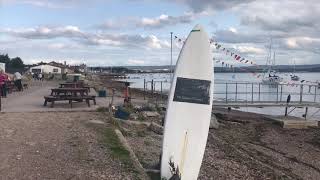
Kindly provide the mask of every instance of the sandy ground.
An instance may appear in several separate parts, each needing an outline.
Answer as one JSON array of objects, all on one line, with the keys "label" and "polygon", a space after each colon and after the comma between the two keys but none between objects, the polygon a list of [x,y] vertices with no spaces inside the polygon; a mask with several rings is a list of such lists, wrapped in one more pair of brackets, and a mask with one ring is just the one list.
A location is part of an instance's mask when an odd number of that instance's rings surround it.
[{"label": "sandy ground", "polygon": [[[113,160],[108,151],[99,141],[99,136],[95,130],[90,127],[91,122],[103,119],[100,114],[92,112],[68,112],[67,114],[63,112],[47,112],[45,113],[0,113],[0,120],[0,179],[132,179],[132,174],[124,171],[119,162]],[[108,122],[103,125],[108,127]]]}]

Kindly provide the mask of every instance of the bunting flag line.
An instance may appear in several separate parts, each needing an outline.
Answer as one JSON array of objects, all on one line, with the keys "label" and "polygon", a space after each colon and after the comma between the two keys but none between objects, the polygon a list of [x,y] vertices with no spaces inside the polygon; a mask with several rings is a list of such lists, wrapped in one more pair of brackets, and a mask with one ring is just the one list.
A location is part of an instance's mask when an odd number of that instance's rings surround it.
[{"label": "bunting flag line", "polygon": [[[262,68],[261,66],[257,64],[253,61],[251,61],[243,57],[242,57],[236,53],[224,47],[220,44],[219,43],[214,41],[215,40],[211,38],[209,43],[215,46],[216,49],[225,52],[225,55],[229,55],[235,59],[236,61],[247,64],[251,64],[252,65],[256,68]],[[317,84],[320,82],[314,82],[306,80],[305,81],[304,79],[300,81],[301,84],[296,84],[293,82],[291,82],[283,81],[282,84],[286,84],[293,87],[296,86],[296,87],[300,85],[303,83],[310,83]],[[234,68],[234,66],[225,62],[221,60],[216,60],[214,57],[213,60],[217,63],[221,63],[223,67],[232,68]],[[258,78],[262,78],[262,75],[254,72],[251,72],[245,68],[239,67],[238,68],[246,72],[251,73],[254,77]],[[174,38],[176,40],[180,43],[185,43],[185,40],[182,39],[175,35]]]}]

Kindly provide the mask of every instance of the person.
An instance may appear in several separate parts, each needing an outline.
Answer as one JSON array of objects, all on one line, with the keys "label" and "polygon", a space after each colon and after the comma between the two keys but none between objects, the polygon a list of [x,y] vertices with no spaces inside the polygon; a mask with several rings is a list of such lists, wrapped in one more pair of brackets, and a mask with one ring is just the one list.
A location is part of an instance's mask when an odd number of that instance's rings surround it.
[{"label": "person", "polygon": [[41,72],[38,74],[38,78],[41,82],[43,80],[43,76]]},{"label": "person", "polygon": [[22,81],[21,83],[22,79],[22,75],[18,72],[14,73],[14,80],[15,84],[18,89],[18,91],[22,91]]},{"label": "person", "polygon": [[0,94],[2,97],[6,97],[7,93],[6,83],[7,77],[3,70],[1,68],[0,71]]}]

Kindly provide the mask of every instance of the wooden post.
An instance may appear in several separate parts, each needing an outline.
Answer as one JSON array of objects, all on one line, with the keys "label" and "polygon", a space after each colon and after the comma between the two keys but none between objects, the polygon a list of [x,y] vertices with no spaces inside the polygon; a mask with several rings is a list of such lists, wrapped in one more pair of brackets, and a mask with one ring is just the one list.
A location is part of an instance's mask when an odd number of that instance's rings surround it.
[{"label": "wooden post", "polygon": [[287,112],[288,108],[288,104],[285,108],[285,116],[289,115],[288,114]]},{"label": "wooden post", "polygon": [[109,112],[111,116],[113,103],[114,101],[115,90],[113,87],[112,89],[112,96],[111,101],[109,105]]},{"label": "wooden post", "polygon": [[144,101],[146,99],[145,95],[146,97],[146,80],[144,78],[144,92],[143,90],[144,94]]},{"label": "wooden post", "polygon": [[305,112],[304,116],[305,120],[307,119],[308,107],[305,108]]},{"label": "wooden post", "polygon": [[154,80],[152,78],[151,83],[151,93],[153,98],[153,94],[154,88],[153,90],[154,85],[152,84],[154,84]]}]

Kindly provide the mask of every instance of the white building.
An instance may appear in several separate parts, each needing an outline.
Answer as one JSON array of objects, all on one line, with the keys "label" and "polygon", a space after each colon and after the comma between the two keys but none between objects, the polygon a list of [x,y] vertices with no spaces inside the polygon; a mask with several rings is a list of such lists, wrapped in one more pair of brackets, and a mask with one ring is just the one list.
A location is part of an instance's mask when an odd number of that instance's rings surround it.
[{"label": "white building", "polygon": [[51,65],[41,65],[37,66],[31,67],[29,71],[33,73],[37,73],[50,74],[61,74],[61,69],[60,67],[56,67]]}]

